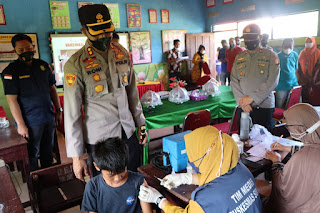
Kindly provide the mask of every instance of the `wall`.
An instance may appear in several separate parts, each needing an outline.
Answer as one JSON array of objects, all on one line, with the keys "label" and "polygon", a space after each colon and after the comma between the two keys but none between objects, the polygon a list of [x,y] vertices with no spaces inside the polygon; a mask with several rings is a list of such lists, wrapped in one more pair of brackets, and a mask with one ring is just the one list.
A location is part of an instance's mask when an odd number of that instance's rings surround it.
[{"label": "wall", "polygon": [[[204,32],[205,28],[205,18],[202,14],[205,7],[205,1],[203,0],[199,3],[193,0],[134,0],[130,1],[126,0],[91,0],[95,3],[118,3],[120,16],[120,29],[115,29],[118,31],[143,31],[147,30],[151,31],[152,64],[142,65],[135,66],[138,71],[150,69],[148,76],[155,76],[162,73],[161,68],[167,73],[166,66],[162,63],[166,60],[162,51],[161,30],[186,30],[190,33]],[[52,28],[50,11],[49,6],[49,1],[45,0],[1,0],[0,3],[4,8],[7,25],[0,25],[0,33],[15,33],[19,32],[26,33],[37,33],[41,59],[48,62],[52,62],[48,38],[50,32],[54,32]],[[136,3],[141,5],[142,17],[142,28],[136,29],[127,27],[126,3]],[[81,25],[79,23],[77,10],[78,0],[68,0],[69,6],[71,25],[71,29],[65,30],[55,30],[58,32],[80,32]],[[162,9],[166,9],[170,11],[170,24],[161,24],[160,10]],[[157,9],[158,24],[150,24],[149,21],[148,9]],[[3,96],[2,81],[0,84],[0,105],[6,105],[6,112],[8,112],[8,108],[5,102],[5,97]]]},{"label": "wall", "polygon": [[[222,24],[230,22],[234,22],[238,21],[254,19],[265,17],[275,16],[286,15],[304,12],[315,10],[320,10],[320,0],[304,0],[304,2],[286,5],[284,0],[234,0],[234,2],[229,4],[223,4],[223,0],[216,0],[216,7],[207,8],[205,13],[206,17],[206,31],[211,32],[211,28],[212,24]],[[250,5],[256,5],[256,9],[253,11],[245,12],[241,12],[239,8],[244,7]],[[219,15],[215,17],[208,17],[209,13],[219,12]],[[320,22],[319,20],[318,31],[318,36],[320,36]],[[319,17],[320,20],[320,14]]]}]

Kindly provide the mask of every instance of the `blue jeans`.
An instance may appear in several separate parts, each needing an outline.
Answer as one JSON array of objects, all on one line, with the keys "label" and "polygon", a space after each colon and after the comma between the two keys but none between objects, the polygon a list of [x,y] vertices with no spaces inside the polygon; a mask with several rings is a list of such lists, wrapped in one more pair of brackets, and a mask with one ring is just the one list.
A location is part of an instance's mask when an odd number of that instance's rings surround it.
[{"label": "blue jeans", "polygon": [[277,108],[284,108],[287,100],[288,98],[288,97],[290,90],[280,90],[276,91],[276,99],[275,103]]},{"label": "blue jeans", "polygon": [[226,85],[226,81],[228,76],[227,77],[227,72],[225,71],[221,71],[220,77],[221,85]]},{"label": "blue jeans", "polygon": [[40,125],[29,127],[28,128],[29,134],[29,138],[27,146],[28,150],[31,171],[39,170],[38,159],[40,155],[40,162],[41,168],[45,168],[51,166],[53,162],[53,155],[52,153],[54,141],[55,128],[55,124],[54,121],[50,121],[50,122]]}]

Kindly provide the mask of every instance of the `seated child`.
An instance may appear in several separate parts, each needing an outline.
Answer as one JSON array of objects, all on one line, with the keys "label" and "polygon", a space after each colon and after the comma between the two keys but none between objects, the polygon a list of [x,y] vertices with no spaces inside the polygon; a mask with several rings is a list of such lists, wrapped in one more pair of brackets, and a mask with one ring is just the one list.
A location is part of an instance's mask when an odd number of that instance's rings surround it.
[{"label": "seated child", "polygon": [[82,212],[93,212],[106,213],[104,212],[113,213],[111,212],[120,213],[129,213],[152,212],[151,204],[143,202],[138,199],[139,189],[144,182],[144,178],[141,174],[133,172],[127,170],[128,158],[128,150],[126,145],[120,138],[108,138],[110,139],[100,141],[94,146],[93,155],[94,165],[98,171],[101,171],[101,174],[91,179],[86,185],[82,203]]}]

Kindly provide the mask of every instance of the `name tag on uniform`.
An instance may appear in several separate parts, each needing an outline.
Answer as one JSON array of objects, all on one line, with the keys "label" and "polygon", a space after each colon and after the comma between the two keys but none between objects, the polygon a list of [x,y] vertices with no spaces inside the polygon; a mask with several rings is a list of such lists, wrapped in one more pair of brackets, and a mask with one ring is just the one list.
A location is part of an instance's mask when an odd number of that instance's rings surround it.
[{"label": "name tag on uniform", "polygon": [[262,67],[266,67],[266,64],[259,63],[259,66]]},{"label": "name tag on uniform", "polygon": [[24,76],[19,76],[19,79],[30,78],[30,75],[22,75]]},{"label": "name tag on uniform", "polygon": [[245,60],[243,59],[245,58],[239,58],[236,60],[241,61]]}]

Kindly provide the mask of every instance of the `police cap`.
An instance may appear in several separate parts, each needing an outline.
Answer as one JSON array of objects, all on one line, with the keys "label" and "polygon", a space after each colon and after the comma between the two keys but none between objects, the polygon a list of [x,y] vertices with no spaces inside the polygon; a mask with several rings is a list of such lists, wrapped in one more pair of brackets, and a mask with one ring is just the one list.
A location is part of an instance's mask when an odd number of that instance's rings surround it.
[{"label": "police cap", "polygon": [[243,31],[243,36],[240,38],[243,38],[245,40],[251,41],[259,39],[259,37],[261,33],[260,27],[256,24],[250,24],[246,26]]},{"label": "police cap", "polygon": [[112,22],[109,10],[105,5],[99,4],[94,4],[92,5],[86,5],[80,8],[79,8],[78,12],[80,23],[87,28],[90,35],[95,36],[102,34],[102,33],[113,32],[115,28]]}]

